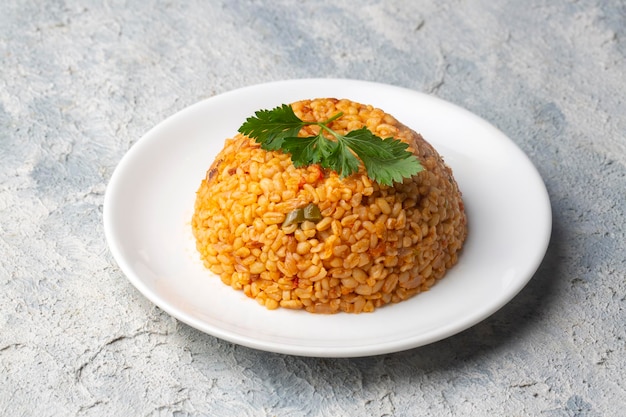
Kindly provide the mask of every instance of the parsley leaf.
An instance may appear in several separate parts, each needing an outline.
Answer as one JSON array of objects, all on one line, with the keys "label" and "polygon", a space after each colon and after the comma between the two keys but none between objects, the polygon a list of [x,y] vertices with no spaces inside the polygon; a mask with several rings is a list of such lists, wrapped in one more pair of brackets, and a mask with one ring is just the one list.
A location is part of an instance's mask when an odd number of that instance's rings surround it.
[{"label": "parsley leaf", "polygon": [[414,155],[406,150],[408,148],[408,144],[390,137],[383,139],[372,134],[366,127],[349,132],[343,139],[353,152],[360,158],[364,165],[369,177],[382,184],[390,185],[394,182],[401,182],[403,178],[407,178],[422,170],[421,166]]},{"label": "parsley leaf", "polygon": [[282,146],[282,142],[285,137],[296,137],[301,129],[305,125],[295,114],[289,105],[284,104],[272,110],[260,110],[254,113],[256,117],[249,117],[244,124],[240,127],[239,132],[256,140],[257,142],[262,144],[263,149],[270,150],[280,150]]},{"label": "parsley leaf", "polygon": [[[325,164],[320,164],[324,167],[329,168],[335,171],[343,178],[358,171],[360,165],[359,161],[349,149],[345,141],[338,139],[336,148],[332,154],[330,154]],[[370,176],[370,178],[376,180],[376,179]]]},{"label": "parsley leaf", "polygon": [[338,146],[337,142],[327,140],[321,133],[315,136],[305,137],[288,137],[283,139],[282,150],[291,153],[293,163],[296,167],[305,166],[313,164],[319,164],[328,168],[332,168],[329,166],[325,166],[325,162],[333,152],[335,152]]},{"label": "parsley leaf", "polygon": [[[408,144],[391,137],[383,139],[375,135],[365,127],[341,135],[328,127],[331,122],[341,117],[343,113],[338,113],[324,122],[305,122],[298,118],[289,105],[284,104],[271,110],[260,110],[255,113],[255,117],[249,117],[238,131],[260,143],[263,149],[271,151],[280,150],[290,154],[295,167],[317,164],[337,172],[342,178],[357,172],[361,163],[371,179],[383,185],[391,185],[420,172],[423,168],[416,156],[407,150]],[[316,125],[320,127],[319,134],[307,137],[298,137],[300,130],[307,125]],[[332,139],[325,137],[324,132],[330,135]]]}]

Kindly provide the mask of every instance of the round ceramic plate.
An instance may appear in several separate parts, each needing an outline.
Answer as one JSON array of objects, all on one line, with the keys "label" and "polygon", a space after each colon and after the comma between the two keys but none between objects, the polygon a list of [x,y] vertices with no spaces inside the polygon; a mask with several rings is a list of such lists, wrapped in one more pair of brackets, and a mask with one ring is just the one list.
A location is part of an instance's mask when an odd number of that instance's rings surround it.
[{"label": "round ceramic plate", "polygon": [[[108,185],[104,203],[104,227],[111,252],[130,282],[153,303],[183,322],[213,336],[256,349],[296,355],[328,357],[354,357],[395,352],[431,343],[455,334],[481,321],[499,309],[518,293],[535,273],[546,251],[551,231],[551,209],[545,185],[527,156],[505,135],[476,115],[440,99],[414,91],[377,83],[337,79],[305,79],[276,82],[248,87],[209,98],[187,108],[158,124],[136,143],[121,160]],[[195,248],[190,226],[196,191],[209,166],[227,138],[234,136],[242,123],[257,110],[273,108],[281,104],[316,97],[346,98],[380,108],[423,135],[440,153],[453,171],[463,195],[468,218],[469,235],[457,265],[429,291],[403,302],[378,309],[373,313],[322,315],[284,309],[269,311],[242,293],[224,285],[202,265]]]}]

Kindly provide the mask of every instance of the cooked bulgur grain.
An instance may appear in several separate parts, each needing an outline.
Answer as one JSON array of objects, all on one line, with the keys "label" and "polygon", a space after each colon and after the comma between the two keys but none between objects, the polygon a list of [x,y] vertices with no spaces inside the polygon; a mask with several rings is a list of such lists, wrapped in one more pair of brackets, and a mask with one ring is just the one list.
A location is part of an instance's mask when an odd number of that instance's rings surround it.
[{"label": "cooked bulgur grain", "polygon": [[[262,150],[254,140],[240,134],[227,141],[198,188],[192,226],[198,250],[206,267],[219,276],[224,283],[244,293],[269,309],[283,308],[302,309],[314,313],[333,313],[341,311],[351,313],[370,312],[383,305],[402,301],[429,288],[455,264],[467,233],[465,212],[460,192],[450,170],[436,151],[419,135],[379,109],[350,101],[325,98],[292,103],[295,114],[304,121],[323,121],[342,111],[343,115],[328,127],[342,134],[365,126],[380,137],[392,137],[406,141],[425,169],[411,178],[389,187],[372,182],[363,171],[341,180],[336,173],[322,169],[317,165],[296,169],[287,154]],[[321,219],[284,222],[289,213],[311,204],[319,208]],[[317,126],[307,126],[300,135],[316,134]]]}]

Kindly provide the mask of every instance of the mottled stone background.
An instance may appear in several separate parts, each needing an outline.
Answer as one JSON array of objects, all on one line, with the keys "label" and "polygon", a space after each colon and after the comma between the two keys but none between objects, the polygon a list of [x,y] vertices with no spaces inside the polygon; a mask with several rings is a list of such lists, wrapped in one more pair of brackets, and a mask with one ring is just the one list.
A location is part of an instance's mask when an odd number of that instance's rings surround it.
[{"label": "mottled stone background", "polygon": [[[13,416],[559,416],[623,416],[626,412],[626,224],[626,8],[622,0],[522,1],[346,0],[150,1],[3,0],[0,5],[0,415]],[[148,302],[123,276],[108,251],[103,233],[102,210],[105,187],[118,161],[139,137],[162,119],[202,99],[239,87],[263,82],[302,77],[344,77],[387,83],[427,92],[460,105],[485,118],[506,133],[529,155],[545,180],[553,208],[553,235],[545,260],[528,286],[508,305],[488,319],[462,333],[431,345],[400,353],[360,359],[313,359],[261,352],[227,343],[183,325]]]}]

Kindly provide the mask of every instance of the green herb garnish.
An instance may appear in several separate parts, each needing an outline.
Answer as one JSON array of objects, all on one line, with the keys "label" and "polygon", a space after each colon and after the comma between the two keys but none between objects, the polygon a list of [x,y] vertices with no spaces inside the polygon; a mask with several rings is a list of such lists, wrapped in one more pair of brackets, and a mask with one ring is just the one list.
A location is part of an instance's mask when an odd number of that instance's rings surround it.
[{"label": "green herb garnish", "polygon": [[[324,122],[305,122],[298,118],[289,105],[284,104],[271,110],[260,110],[255,113],[255,117],[249,117],[238,131],[259,143],[263,149],[270,151],[282,151],[290,154],[296,168],[316,164],[336,172],[343,178],[357,172],[362,161],[369,178],[381,184],[390,185],[394,182],[399,182],[420,172],[423,168],[416,156],[407,150],[408,144],[391,137],[383,139],[375,135],[365,127],[341,135],[328,127],[330,123],[344,115],[340,112]],[[316,125],[321,128],[316,136],[298,137],[300,130],[307,125]],[[324,132],[330,135],[331,139],[325,137]]]}]

